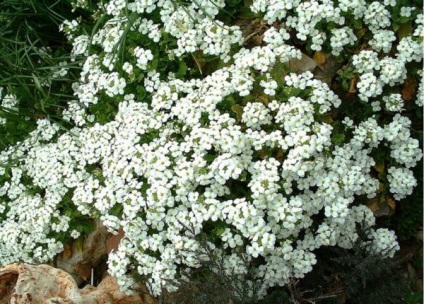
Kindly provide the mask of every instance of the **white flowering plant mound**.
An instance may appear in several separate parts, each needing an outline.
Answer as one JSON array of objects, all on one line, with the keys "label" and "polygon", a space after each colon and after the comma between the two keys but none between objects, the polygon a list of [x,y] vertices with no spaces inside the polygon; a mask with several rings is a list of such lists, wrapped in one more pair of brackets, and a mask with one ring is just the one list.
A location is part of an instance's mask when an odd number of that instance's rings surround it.
[{"label": "white flowering plant mound", "polygon": [[[232,11],[249,9],[265,30],[258,45],[246,47],[247,38],[236,22],[227,24],[224,17],[227,1],[113,0],[98,3],[75,1],[75,9],[91,13],[95,24],[91,27],[76,19],[64,22],[61,29],[73,45],[72,59],[84,61],[80,78],[73,85],[75,99],[63,110],[63,119],[75,127],[66,132],[49,120],[39,120],[37,129],[18,145],[1,153],[0,162],[16,159],[16,166],[2,169],[0,222],[0,265],[20,260],[39,263],[50,260],[63,249],[64,243],[87,232],[89,219],[99,218],[112,234],[122,228],[125,234],[117,250],[109,255],[108,269],[124,291],[130,291],[137,277],[144,277],[152,295],[175,290],[186,272],[201,265],[209,258],[207,252],[213,251],[223,255],[225,272],[243,276],[254,272],[251,283],[260,286],[260,294],[265,295],[268,288],[284,285],[310,272],[317,261],[314,251],[323,246],[350,248],[358,241],[358,229],[366,229],[368,238],[364,245],[370,254],[392,257],[399,248],[394,231],[375,226],[375,216],[367,204],[373,197],[384,203],[386,197],[402,200],[411,194],[417,182],[412,170],[423,157],[419,142],[411,130],[414,119],[402,114],[422,111],[422,80],[409,100],[407,82],[416,82],[420,75],[417,65],[422,63],[423,15],[419,7],[402,8],[394,1],[274,1],[254,0],[250,7],[232,3]],[[302,57],[302,51],[336,56],[344,65],[338,76],[341,84],[349,78],[354,90],[349,93],[315,78],[311,71],[293,73],[289,63]],[[208,251],[199,242],[197,236],[206,234]]]}]

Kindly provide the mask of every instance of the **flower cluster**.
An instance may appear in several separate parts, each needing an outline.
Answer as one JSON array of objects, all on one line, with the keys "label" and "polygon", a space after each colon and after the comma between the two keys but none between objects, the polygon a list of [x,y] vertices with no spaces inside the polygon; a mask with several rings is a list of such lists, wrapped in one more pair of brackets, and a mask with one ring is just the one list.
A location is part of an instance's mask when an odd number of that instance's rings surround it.
[{"label": "flower cluster", "polygon": [[[382,3],[377,1],[369,3],[363,0],[359,1],[328,1],[320,2],[315,0],[305,1],[296,0],[271,2],[263,0],[254,0],[251,8],[253,12],[263,14],[266,21],[271,25],[276,21],[282,21],[282,26],[296,31],[296,38],[308,42],[313,50],[321,51],[325,43],[329,40],[332,54],[339,56],[345,48],[355,42],[357,38],[352,29],[348,24],[348,20],[355,20],[355,23],[363,23],[369,29],[373,37],[369,42],[373,49],[379,52],[388,53],[396,39],[394,31],[387,29],[391,26],[392,12],[391,6],[395,5],[396,1]],[[400,14],[409,17],[416,8],[411,7],[405,8],[402,7]],[[328,33],[322,30],[323,24],[327,24],[332,27],[337,26]],[[417,29],[413,36],[422,37],[422,33]],[[420,52],[414,44],[414,50],[422,54],[422,47]],[[420,16],[416,20],[420,22]]]},{"label": "flower cluster", "polygon": [[[264,33],[264,45],[244,48],[241,28],[214,19],[226,2],[201,0],[186,3],[168,0],[112,0],[99,7],[95,15],[98,22],[91,41],[77,21],[68,21],[61,27],[73,44],[72,59],[81,56],[84,60],[79,81],[73,85],[75,96],[63,113],[64,118],[76,126],[68,132],[59,132],[59,126],[47,120],[39,120],[37,128],[24,142],[1,153],[0,162],[6,164],[11,157],[19,159],[17,167],[0,170],[10,176],[0,189],[0,241],[7,245],[0,247],[0,265],[19,260],[45,262],[64,248],[58,238],[78,238],[83,229],[71,229],[73,218],[65,213],[67,205],[78,218],[98,217],[112,234],[122,228],[125,234],[117,250],[109,255],[109,270],[124,291],[130,291],[136,276],[146,277],[151,292],[158,296],[164,287],[172,292],[188,269],[200,266],[207,258],[207,251],[216,251],[223,255],[225,272],[243,275],[248,272],[242,260],[254,261],[254,280],[260,282],[262,295],[270,287],[284,285],[294,278],[303,278],[317,261],[314,251],[322,246],[352,247],[359,238],[358,228],[368,227],[368,251],[391,258],[398,248],[395,234],[385,229],[374,229],[375,219],[371,209],[357,203],[357,196],[372,198],[381,192],[381,181],[371,170],[377,165],[372,153],[379,148],[390,149],[391,162],[387,170],[387,185],[394,198],[400,200],[410,194],[417,183],[411,170],[423,156],[418,141],[411,136],[411,120],[396,112],[391,122],[381,124],[377,115],[354,121],[347,116],[344,121],[350,135],[340,139],[339,127],[330,118],[332,110],[340,107],[343,101],[326,83],[315,78],[312,72],[281,74],[290,61],[301,58],[301,51],[289,44],[290,32],[295,32],[297,39],[311,41],[312,50],[321,50],[327,41],[333,55],[340,56],[359,39],[356,32],[348,25],[346,15],[363,22],[373,34],[369,48],[358,52],[351,60],[360,79],[357,85],[359,100],[372,102],[375,110],[380,111],[380,101],[386,111],[399,112],[405,108],[403,98],[397,91],[379,99],[385,86],[394,87],[403,83],[408,76],[407,62],[421,60],[422,52],[417,47],[421,32],[404,38],[398,43],[396,57],[386,56],[396,38],[390,28],[392,1],[368,3],[364,1],[275,1],[253,0],[251,11],[262,14],[270,26]],[[197,56],[218,57],[225,64],[203,77],[185,77],[188,59],[201,68]],[[99,123],[93,109],[110,101],[117,110],[106,122]],[[323,23],[330,23],[336,27],[326,33],[321,30]],[[206,250],[198,237],[207,234]],[[82,0],[75,7],[84,7]]]},{"label": "flower cluster", "polygon": [[[0,99],[1,103],[0,104],[1,110],[2,112],[15,111],[17,110],[17,106],[19,103],[19,101],[15,95],[11,94],[7,94],[3,96],[2,97],[3,89],[4,88],[0,88]],[[2,117],[0,117],[0,125],[5,124],[7,120],[6,118]]]},{"label": "flower cluster", "polygon": [[388,170],[389,176],[388,174],[388,179],[390,183],[390,190],[394,195],[395,199],[401,199],[411,194],[413,189],[417,184],[416,180],[413,175],[412,171],[406,168],[400,168],[392,167]]}]

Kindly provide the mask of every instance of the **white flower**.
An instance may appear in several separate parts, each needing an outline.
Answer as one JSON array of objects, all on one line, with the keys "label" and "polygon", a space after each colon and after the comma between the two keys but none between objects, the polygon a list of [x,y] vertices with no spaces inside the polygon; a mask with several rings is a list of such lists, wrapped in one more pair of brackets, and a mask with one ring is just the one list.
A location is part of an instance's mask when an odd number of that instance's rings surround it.
[{"label": "white flower", "polygon": [[400,10],[400,16],[405,17],[410,17],[412,12],[413,11],[417,8],[413,7],[410,7],[402,6]]},{"label": "white flower", "polygon": [[374,74],[370,73],[365,73],[360,76],[360,80],[357,84],[357,87],[359,91],[358,95],[361,100],[368,101],[370,97],[375,97],[381,94],[382,92],[383,84]]},{"label": "white flower", "polygon": [[408,36],[401,39],[397,47],[398,55],[397,53],[397,58],[403,61],[404,62],[409,62],[414,61],[419,62],[421,61],[423,57],[423,53],[422,42],[417,41],[412,38],[414,37]]},{"label": "white flower", "polygon": [[358,72],[359,73],[363,73],[372,72],[380,69],[380,62],[378,58],[378,54],[375,52],[371,50],[363,50],[358,54],[354,54],[352,57],[352,62],[355,68]]},{"label": "white flower", "polygon": [[261,125],[267,125],[271,124],[271,121],[272,117],[269,113],[269,111],[266,106],[262,103],[258,102],[250,102],[243,108],[242,121],[242,122],[246,124],[247,127],[251,127],[252,129],[256,129],[260,128]]},{"label": "white flower", "polygon": [[372,47],[375,50],[379,52],[381,51],[385,53],[389,53],[392,47],[392,44],[396,39],[395,33],[393,31],[389,30],[378,29],[373,32],[373,39],[369,41],[369,43]]},{"label": "white flower", "polygon": [[76,230],[72,230],[70,234],[71,237],[75,239],[78,239],[80,235],[80,234],[81,233]]},{"label": "white flower", "polygon": [[422,76],[422,70],[418,75],[420,76],[420,80],[419,85],[417,91],[415,103],[419,106],[422,107],[424,106],[424,79]]},{"label": "white flower", "polygon": [[395,199],[400,200],[411,194],[413,189],[417,184],[417,182],[414,176],[412,171],[406,168],[400,168],[393,167],[389,168],[387,178],[389,182],[390,187],[390,191],[393,195]]},{"label": "white flower", "polygon": [[352,13],[355,19],[357,19],[362,18],[367,9],[367,6],[365,0],[357,0],[353,1],[347,0],[340,0],[339,6],[342,11],[344,12],[348,12],[348,11]]},{"label": "white flower", "polygon": [[77,37],[76,37],[73,42],[73,47],[71,55],[73,60],[75,60],[74,58],[78,55],[82,55],[87,56],[88,54],[88,52],[87,52],[90,39],[90,37],[86,35],[81,35]]},{"label": "white flower", "polygon": [[354,121],[348,117],[346,116],[342,121],[343,124],[347,126],[346,127],[350,128],[351,127],[353,126]]},{"label": "white flower", "polygon": [[18,100],[16,95],[12,94],[6,94],[3,98],[1,102],[1,107],[14,111],[16,111],[18,110],[17,105],[19,104],[19,100]]},{"label": "white flower", "polygon": [[65,61],[61,62],[59,62],[58,67],[59,65],[60,69],[58,69],[53,73],[52,78],[59,78],[64,76],[68,73],[68,69],[66,68],[67,62]]},{"label": "white flower", "polygon": [[348,45],[352,45],[357,39],[351,28],[347,27],[342,27],[344,28],[340,28],[331,30],[332,35],[330,39],[331,46],[332,48],[332,54],[336,56],[340,55],[341,51],[342,51],[344,46]]},{"label": "white flower", "polygon": [[371,245],[369,249],[368,249],[371,253],[385,257],[393,258],[395,252],[399,250],[400,248],[397,241],[397,238],[393,231],[388,231],[390,230],[383,228],[375,230],[371,230],[370,235],[371,239]]},{"label": "white flower", "polygon": [[124,94],[124,90],[126,86],[126,82],[124,78],[120,78],[118,73],[116,72],[107,75],[101,75],[104,76],[100,79],[99,84],[105,91],[107,95],[111,97]]},{"label": "white flower", "polygon": [[145,70],[147,69],[147,65],[149,62],[149,61],[153,60],[153,55],[151,51],[152,50],[142,48],[140,47],[136,47],[134,50],[134,54],[137,60],[137,64],[136,64],[140,69]]},{"label": "white flower", "polygon": [[382,97],[385,104],[385,107],[388,111],[397,112],[403,111],[404,102],[400,94],[390,94],[392,95]]},{"label": "white flower", "polygon": [[122,9],[126,6],[126,1],[124,0],[110,0],[106,7],[106,13],[109,15],[118,15],[120,14]]},{"label": "white flower", "polygon": [[50,121],[46,119],[39,119],[41,120],[37,120],[37,130],[35,131],[43,140],[48,141],[52,139],[55,134],[59,131],[59,125],[50,123]]},{"label": "white flower", "polygon": [[385,28],[389,26],[390,26],[390,12],[386,9],[384,5],[377,1],[373,1],[367,8],[364,13],[364,22],[369,26],[370,30],[374,32],[375,31],[381,28]]},{"label": "white flower", "polygon": [[133,65],[131,63],[127,62],[125,62],[122,67],[123,70],[128,74],[132,74],[133,72]]},{"label": "white flower", "polygon": [[260,86],[264,88],[264,93],[268,95],[273,96],[275,95],[275,89],[277,89],[278,85],[276,81],[275,80],[271,78],[270,74],[268,74],[266,75],[267,79],[265,80],[261,80],[260,82]]},{"label": "white flower", "polygon": [[381,111],[381,106],[380,101],[373,101],[375,102],[371,102],[372,110],[375,112]]},{"label": "white flower", "polygon": [[380,61],[381,67],[380,75],[380,79],[383,83],[388,84],[392,86],[399,83],[403,83],[407,76],[407,73],[404,62],[400,60],[388,57],[386,57]]},{"label": "white flower", "polygon": [[415,31],[414,29],[413,36],[416,37],[424,37],[424,14],[420,13],[419,15],[418,13],[416,20],[415,19],[416,26]]}]

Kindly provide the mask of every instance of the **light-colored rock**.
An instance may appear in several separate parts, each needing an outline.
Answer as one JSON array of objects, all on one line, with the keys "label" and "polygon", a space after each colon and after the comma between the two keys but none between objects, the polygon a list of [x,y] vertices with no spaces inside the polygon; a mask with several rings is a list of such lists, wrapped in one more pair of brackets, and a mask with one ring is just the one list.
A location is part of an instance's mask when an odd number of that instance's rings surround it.
[{"label": "light-colored rock", "polygon": [[12,264],[0,269],[0,301],[12,304],[25,304],[29,303],[38,304],[56,303],[65,304],[106,304],[125,303],[142,304],[146,303],[140,295],[126,295],[120,292],[115,279],[110,276],[105,277],[98,287],[89,286],[79,289],[75,281],[71,275],[63,270],[47,265],[34,265],[21,263],[19,264]]},{"label": "light-colored rock", "polygon": [[[317,66],[316,61],[302,52],[302,56],[301,59],[293,59],[286,63],[285,64],[285,65],[289,70],[290,73],[297,73],[299,74],[308,71],[314,71]],[[286,75],[287,75],[286,71],[282,71],[281,76],[283,80],[283,82]]]},{"label": "light-colored rock", "polygon": [[33,265],[21,263],[19,264],[12,264],[0,269],[0,279],[1,285],[7,285],[7,280],[10,280],[11,275],[17,277],[16,283],[12,290],[9,290],[9,303],[14,304],[39,303],[64,303],[83,303],[88,304],[103,303],[107,304],[113,302],[111,295],[106,293],[100,293],[96,291],[85,294],[81,292],[72,276],[63,270],[52,267],[48,265]]},{"label": "light-colored rock", "polygon": [[156,303],[153,298],[149,295],[144,287],[141,288],[142,292],[139,296],[139,294],[131,295],[127,295],[121,292],[115,278],[109,275],[102,280],[102,281],[97,288],[112,295],[115,302],[113,303],[132,304],[154,304]]},{"label": "light-colored rock", "polygon": [[291,72],[300,72],[313,71],[317,66],[317,62],[316,64],[315,60],[303,53],[302,52],[302,56],[300,60],[298,59],[293,59],[288,62],[287,65],[289,67]]},{"label": "light-colored rock", "polygon": [[336,60],[336,58],[332,55],[327,53],[325,63],[317,67],[314,71],[314,75],[316,79],[320,80],[325,83],[326,83],[331,87],[332,82],[338,71],[342,66],[342,64]]},{"label": "light-colored rock", "polygon": [[119,232],[115,235],[111,235],[107,238],[106,243],[106,250],[108,254],[113,251],[116,251],[122,238],[123,238],[125,234],[123,229],[121,228],[117,231]]},{"label": "light-colored rock", "polygon": [[95,231],[89,234],[82,243],[76,241],[73,245],[66,247],[63,253],[57,257],[55,266],[69,272],[74,278],[78,284],[88,280],[91,274],[91,269],[96,267],[102,259],[104,259],[107,254],[106,245],[106,241],[109,235],[105,227],[99,222],[97,222]]}]

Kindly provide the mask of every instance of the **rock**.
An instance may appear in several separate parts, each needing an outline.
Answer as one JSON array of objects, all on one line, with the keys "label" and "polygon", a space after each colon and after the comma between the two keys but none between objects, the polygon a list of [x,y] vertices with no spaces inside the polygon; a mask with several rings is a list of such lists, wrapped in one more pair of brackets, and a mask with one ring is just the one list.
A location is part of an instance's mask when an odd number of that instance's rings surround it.
[{"label": "rock", "polygon": [[298,59],[293,59],[288,62],[287,65],[290,69],[290,72],[294,72],[301,73],[308,71],[313,71],[317,66],[316,62],[310,57],[303,53],[302,52],[302,56],[300,60]]},{"label": "rock", "polygon": [[108,254],[113,251],[116,251],[122,238],[123,238],[125,234],[122,228],[121,227],[118,231],[118,234],[109,236],[106,241],[106,251]]},{"label": "rock", "polygon": [[[313,59],[302,52],[302,56],[300,60],[298,59],[293,59],[286,63],[285,64],[289,69],[290,74],[291,73],[295,73],[299,74],[307,71],[311,71],[312,72],[317,66],[316,62]],[[284,81],[284,79],[287,74],[284,70],[281,74],[281,77]]]},{"label": "rock", "polygon": [[[302,52],[302,56],[300,60],[298,59],[293,59],[289,61],[286,65],[290,70],[290,72],[301,74],[307,71],[311,71],[314,74],[315,78],[327,84],[331,87],[333,80],[336,75],[338,70],[342,67],[342,63],[338,62],[335,57],[330,54],[325,54],[325,59],[320,59],[324,62],[319,66],[315,60]],[[287,73],[283,72],[281,76],[282,76],[283,80]]]},{"label": "rock", "polygon": [[119,291],[119,287],[114,278],[107,276],[96,288],[89,285],[80,290],[75,281],[71,275],[65,271],[48,265],[34,265],[21,263],[19,264],[12,264],[0,269],[0,299],[11,304],[24,304],[28,303],[41,304],[47,303],[76,304],[111,304],[120,303],[149,304],[155,302],[146,302],[143,297],[137,294],[131,295],[126,295]]},{"label": "rock", "polygon": [[76,240],[71,246],[66,247],[63,253],[59,255],[56,261],[56,267],[63,269],[71,274],[78,284],[88,280],[91,274],[91,269],[96,267],[100,262],[106,258],[107,254],[106,245],[106,241],[109,235],[106,228],[100,222],[96,222],[96,230],[89,234],[82,243]]},{"label": "rock", "polygon": [[148,304],[155,304],[154,299],[149,295],[144,287],[141,289],[144,291],[142,296],[138,294],[132,295],[125,295],[124,293],[120,292],[119,287],[117,283],[115,278],[109,275],[107,275],[97,287],[100,290],[107,292],[112,295],[115,302],[113,303],[132,304],[137,304],[141,303]]},{"label": "rock", "polygon": [[0,269],[0,281],[2,286],[8,286],[14,282],[9,280],[13,275],[16,279],[15,284],[13,288],[7,296],[10,304],[38,303],[54,303],[53,301],[60,303],[83,303],[87,304],[102,303],[108,304],[113,302],[111,295],[106,293],[102,293],[97,291],[84,294],[79,290],[75,281],[72,276],[63,270],[52,267],[48,265],[35,265],[20,263],[22,264],[12,264]]},{"label": "rock", "polygon": [[3,301],[6,299],[9,299],[14,287],[15,286],[18,279],[18,274],[14,272],[6,272],[1,276],[0,283],[0,303],[8,303]]},{"label": "rock", "polygon": [[321,65],[317,67],[316,68],[313,72],[315,76],[315,78],[320,80],[325,83],[326,83],[331,87],[333,80],[336,75],[338,70],[342,67],[342,63],[338,62],[334,56],[330,54],[327,54],[326,57],[324,64]]}]

